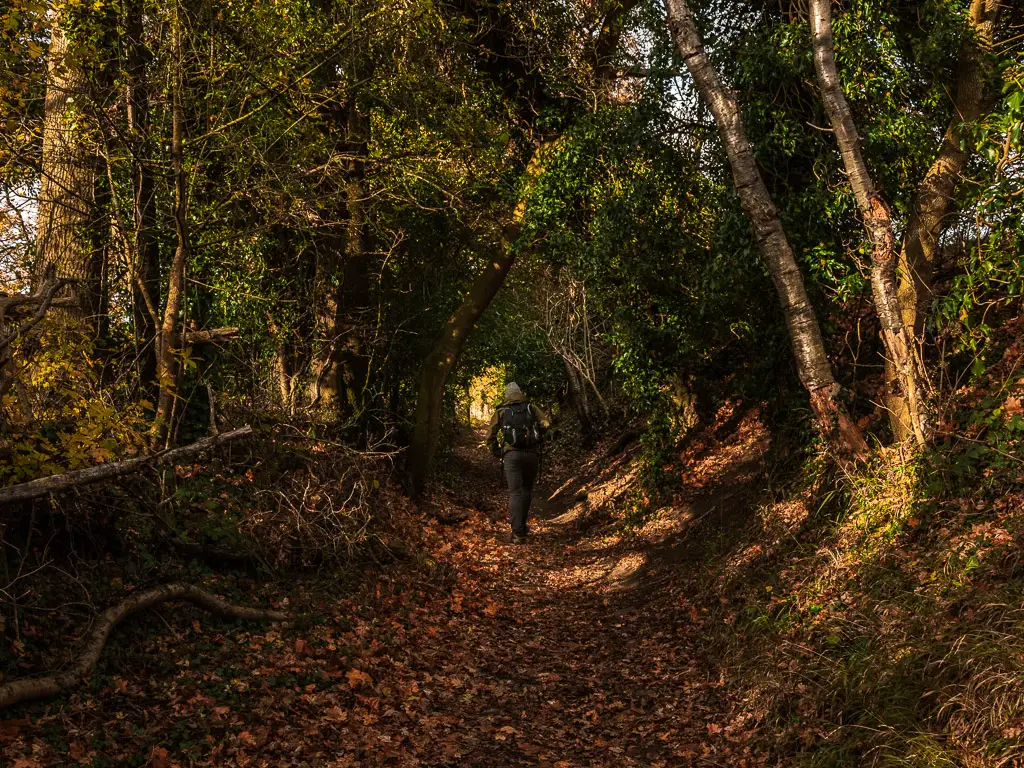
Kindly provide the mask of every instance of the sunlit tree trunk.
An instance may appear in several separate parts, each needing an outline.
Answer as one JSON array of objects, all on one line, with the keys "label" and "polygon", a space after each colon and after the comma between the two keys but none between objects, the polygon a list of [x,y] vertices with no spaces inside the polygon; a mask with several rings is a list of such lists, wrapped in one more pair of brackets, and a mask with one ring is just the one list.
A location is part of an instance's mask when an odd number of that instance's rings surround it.
[{"label": "sunlit tree trunk", "polygon": [[755,241],[767,265],[778,293],[787,324],[800,378],[809,393],[811,405],[819,428],[831,439],[854,453],[866,452],[866,446],[860,431],[850,418],[839,398],[840,388],[836,381],[825,349],[819,324],[807,294],[803,278],[777,212],[755,161],[736,100],[723,83],[707,57],[692,13],[686,0],[667,0],[668,24],[677,48],[693,78],[699,93],[713,114],[731,166],[735,187],[743,209],[752,227]]},{"label": "sunlit tree trunk", "polygon": [[905,436],[922,446],[928,441],[930,430],[925,403],[926,375],[913,338],[913,326],[905,323],[898,301],[896,277],[898,258],[890,208],[874,184],[860,148],[860,138],[848,103],[841,87],[835,62],[830,0],[811,0],[811,20],[814,60],[821,93],[871,246],[871,285],[888,364],[894,374],[888,383],[890,400],[901,399],[907,407],[889,412],[894,434],[901,438]]},{"label": "sunlit tree trunk", "polygon": [[[940,240],[945,224],[954,209],[957,185],[970,160],[969,144],[961,145],[963,125],[977,120],[982,114],[988,70],[984,61],[992,42],[1000,5],[999,0],[972,0],[969,11],[969,25],[973,36],[962,45],[959,58],[953,117],[944,135],[936,157],[917,190],[899,258],[897,299],[905,327],[911,330],[912,340],[919,354],[923,347],[926,320],[934,297],[933,281]],[[911,431],[901,426],[913,424],[914,404],[900,392],[896,392],[886,400],[899,439],[909,439]],[[887,381],[898,379],[899,370],[890,363],[886,369]]]},{"label": "sunlit tree trunk", "polygon": [[310,405],[334,405],[340,388],[337,358],[339,315],[339,288],[337,284],[343,253],[335,238],[318,244],[315,253],[315,269],[313,291],[313,306],[315,330],[315,346],[311,368],[312,376],[309,393]]},{"label": "sunlit tree trunk", "polygon": [[424,363],[418,390],[413,437],[408,450],[410,475],[415,493],[422,492],[439,440],[445,383],[459,356],[472,329],[501,287],[515,260],[515,253],[510,246],[518,236],[519,222],[518,218],[507,227],[501,246],[494,257],[477,277],[459,308],[447,321],[439,338]]},{"label": "sunlit tree trunk", "polygon": [[959,57],[953,117],[945,133],[936,157],[917,191],[900,258],[898,297],[907,326],[913,328],[916,339],[920,344],[929,308],[933,298],[932,281],[943,224],[953,209],[955,190],[971,156],[969,149],[961,146],[963,125],[978,120],[983,110],[988,69],[985,64],[985,57],[991,46],[1000,5],[999,0],[972,0],[969,11],[969,24],[973,37],[963,44]]},{"label": "sunlit tree trunk", "polygon": [[278,340],[276,347],[274,373],[277,383],[281,405],[292,414],[294,410],[294,375],[292,371],[288,351],[288,347],[284,340]]},{"label": "sunlit tree trunk", "polygon": [[187,193],[183,143],[184,119],[182,90],[184,82],[182,56],[180,5],[175,4],[171,45],[172,109],[172,134],[170,147],[174,180],[174,221],[177,244],[169,275],[166,304],[161,328],[157,368],[159,391],[152,443],[154,449],[161,449],[167,446],[179,386],[180,366],[177,331],[180,311],[184,301],[185,285],[185,270],[188,258],[189,246],[187,227]]},{"label": "sunlit tree trunk", "polygon": [[57,277],[75,279],[69,290],[75,305],[62,312],[84,331],[92,335],[99,306],[100,263],[90,227],[90,219],[94,209],[94,189],[97,167],[94,154],[87,141],[83,117],[87,98],[87,81],[81,62],[70,44],[62,25],[63,10],[50,10],[51,36],[44,107],[42,169],[37,222],[37,245],[34,281],[37,288],[51,272]]},{"label": "sunlit tree trunk", "polygon": [[[454,367],[474,325],[501,287],[516,257],[510,247],[518,237],[525,208],[522,200],[517,206],[504,234],[501,250],[473,284],[462,305],[448,320],[432,351],[425,360],[418,391],[413,437],[409,449],[409,468],[413,492],[418,495],[423,489],[439,440],[444,389],[447,376]],[[613,57],[619,45],[627,15],[639,4],[639,0],[613,0],[607,4],[600,31],[590,52],[597,91],[606,87],[614,74]],[[527,183],[541,171],[541,158],[557,140],[548,140],[538,148],[527,165]],[[479,21],[488,14],[480,12],[489,4],[469,2],[464,5],[473,7],[471,15]],[[499,60],[489,62],[488,67],[500,70],[507,66],[496,51],[487,51],[487,55]],[[511,82],[507,72],[502,72],[503,87]],[[489,39],[495,28],[489,28],[481,39]]]},{"label": "sunlit tree trunk", "polygon": [[424,364],[418,391],[413,439],[409,448],[409,466],[414,493],[422,491],[439,440],[445,382],[456,363],[473,327],[498,292],[515,260],[516,254],[514,247],[520,233],[526,208],[525,191],[540,174],[548,154],[557,142],[553,140],[543,144],[535,151],[526,168],[524,190],[508,224],[504,228],[497,252],[474,281],[462,303],[448,320]]}]

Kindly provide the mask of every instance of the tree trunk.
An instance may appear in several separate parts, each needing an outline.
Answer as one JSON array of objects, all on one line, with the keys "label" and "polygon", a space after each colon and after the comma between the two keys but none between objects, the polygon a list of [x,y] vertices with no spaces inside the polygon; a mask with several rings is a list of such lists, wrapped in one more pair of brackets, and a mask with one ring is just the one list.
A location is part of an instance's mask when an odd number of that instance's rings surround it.
[{"label": "tree trunk", "polygon": [[286,344],[283,340],[279,340],[276,345],[275,374],[277,381],[281,405],[285,408],[290,410],[292,398],[292,383],[293,379],[290,367],[290,363]]},{"label": "tree trunk", "polygon": [[[423,489],[439,439],[443,395],[447,376],[454,367],[472,328],[499,290],[515,259],[511,246],[518,237],[526,203],[521,198],[502,237],[501,251],[477,278],[462,305],[449,319],[424,364],[417,397],[414,431],[409,450],[409,466],[413,492],[418,495]],[[543,91],[534,92],[535,100],[526,99],[514,84],[520,79],[509,75],[521,61],[515,61],[500,28],[488,12],[498,9],[498,5],[489,2],[467,3],[474,22],[480,25],[479,36],[482,70],[494,76],[512,102],[518,102],[525,124],[536,116],[537,102],[551,95]],[[639,4],[638,0],[611,0],[591,53],[596,87],[609,84],[614,74],[612,59],[621,39],[626,16]],[[536,149],[526,167],[526,184],[530,183],[541,171],[543,157],[557,143],[557,139],[548,139]],[[608,96],[595,93],[595,99]]]},{"label": "tree trunk", "polygon": [[455,365],[473,327],[499,290],[515,259],[515,252],[509,247],[514,240],[517,227],[512,226],[507,239],[503,239],[501,250],[475,280],[462,304],[448,320],[433,349],[424,362],[418,391],[413,436],[409,449],[409,468],[413,491],[417,496],[423,490],[439,440],[444,390],[447,377]]},{"label": "tree trunk", "polygon": [[988,70],[985,64],[985,56],[992,43],[1000,5],[999,0],[972,0],[969,12],[969,24],[973,37],[963,43],[959,56],[957,81],[953,116],[943,138],[936,157],[917,191],[900,256],[898,298],[906,326],[911,329],[918,344],[922,342],[925,323],[933,297],[932,281],[943,223],[953,209],[957,184],[970,159],[970,151],[961,148],[961,132],[963,125],[977,120],[982,114]]},{"label": "tree trunk", "polygon": [[890,411],[893,433],[900,439],[913,439],[919,446],[927,443],[930,434],[925,401],[927,378],[910,328],[905,323],[898,303],[896,278],[897,262],[896,242],[889,207],[874,184],[861,151],[859,135],[849,106],[841,87],[835,61],[830,0],[811,0],[811,25],[815,66],[823,101],[839,145],[842,157],[871,246],[871,284],[882,337],[887,354],[887,364],[895,374],[887,382],[889,400],[899,399],[905,402],[907,408]]},{"label": "tree trunk", "polygon": [[577,370],[575,366],[568,358],[563,355],[562,359],[567,381],[567,392],[568,398],[574,409],[580,422],[582,435],[586,443],[590,442],[594,434],[594,426],[585,384],[582,377]]},{"label": "tree trunk", "polygon": [[[983,110],[987,70],[984,61],[987,50],[992,44],[999,7],[999,0],[972,0],[969,11],[969,22],[973,37],[965,42],[960,50],[953,117],[944,135],[936,157],[917,190],[899,258],[897,300],[905,326],[910,332],[919,358],[923,349],[926,322],[934,296],[932,285],[939,245],[945,221],[953,211],[957,185],[970,159],[970,150],[961,147],[961,132],[963,125],[978,120]],[[912,422],[913,404],[898,391],[888,398],[887,405],[895,428]],[[897,380],[899,373],[895,366],[887,362],[886,377],[888,381]],[[907,439],[910,430],[897,431],[897,439]]]},{"label": "tree trunk", "polygon": [[37,223],[37,249],[33,280],[37,288],[51,275],[75,280],[67,287],[75,305],[61,310],[73,323],[91,336],[98,307],[99,264],[90,234],[90,222],[97,169],[86,138],[82,119],[87,98],[86,76],[70,45],[62,25],[62,10],[50,10],[51,34],[44,111],[41,179]]},{"label": "tree trunk", "polygon": [[865,453],[867,448],[860,431],[850,418],[838,397],[840,391],[826,353],[820,329],[793,252],[754,158],[736,100],[725,86],[707,57],[692,13],[686,0],[667,0],[668,24],[677,48],[693,78],[699,93],[712,112],[728,156],[737,193],[744,211],[751,224],[757,246],[765,260],[779,296],[788,327],[800,378],[809,393],[818,428],[832,441],[855,454]]},{"label": "tree trunk", "polygon": [[152,440],[154,450],[166,447],[179,383],[180,367],[177,330],[178,318],[184,298],[185,269],[188,257],[186,178],[184,164],[183,141],[184,119],[182,99],[183,77],[180,8],[176,3],[174,13],[171,50],[172,86],[172,128],[171,151],[175,188],[174,217],[177,245],[170,271],[166,305],[160,335],[160,346],[157,362],[159,393]]},{"label": "tree trunk", "polygon": [[143,43],[143,0],[129,0],[126,10],[127,67],[127,109],[128,131],[133,167],[133,215],[134,233],[131,258],[135,261],[132,266],[133,320],[138,349],[137,360],[140,380],[146,388],[156,385],[158,344],[157,332],[160,297],[159,252],[155,235],[156,203],[152,168],[148,162],[149,100],[148,80],[146,71],[148,52]]},{"label": "tree trunk", "polygon": [[366,150],[361,122],[354,106],[350,110],[349,130],[350,140],[356,142],[355,158],[350,161],[345,191],[347,212],[346,250],[340,291],[337,362],[343,396],[338,403],[352,416],[362,423],[366,404],[369,364],[363,332],[370,300],[370,255],[369,232],[366,208],[365,170],[362,158]]},{"label": "tree trunk", "polygon": [[332,237],[325,243],[320,243],[316,249],[313,295],[316,346],[311,367],[312,375],[309,394],[310,406],[335,403],[340,388],[337,362],[338,330],[340,319],[339,288],[336,284],[343,255],[340,248]]}]

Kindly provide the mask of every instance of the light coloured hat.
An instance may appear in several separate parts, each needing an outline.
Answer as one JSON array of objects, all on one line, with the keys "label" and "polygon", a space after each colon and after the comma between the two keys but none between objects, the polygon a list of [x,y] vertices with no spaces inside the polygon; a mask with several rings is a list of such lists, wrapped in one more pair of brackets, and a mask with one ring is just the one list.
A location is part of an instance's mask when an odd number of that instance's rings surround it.
[{"label": "light coloured hat", "polygon": [[516,395],[521,395],[523,394],[518,384],[514,382],[510,382],[506,387],[504,393],[504,398],[507,400],[512,397]]}]

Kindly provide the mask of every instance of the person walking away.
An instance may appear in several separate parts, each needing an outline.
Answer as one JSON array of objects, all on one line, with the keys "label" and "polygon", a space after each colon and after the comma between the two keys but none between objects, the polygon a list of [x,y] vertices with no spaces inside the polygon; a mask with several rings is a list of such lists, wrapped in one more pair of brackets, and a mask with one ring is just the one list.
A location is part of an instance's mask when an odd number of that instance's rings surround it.
[{"label": "person walking away", "polygon": [[502,402],[497,408],[491,418],[487,442],[493,454],[502,459],[504,475],[509,492],[509,520],[511,527],[511,541],[515,544],[525,543],[528,532],[528,517],[532,499],[532,492],[537,479],[540,463],[540,451],[544,434],[550,426],[550,421],[543,411],[529,401],[516,383],[512,382],[506,387]]}]

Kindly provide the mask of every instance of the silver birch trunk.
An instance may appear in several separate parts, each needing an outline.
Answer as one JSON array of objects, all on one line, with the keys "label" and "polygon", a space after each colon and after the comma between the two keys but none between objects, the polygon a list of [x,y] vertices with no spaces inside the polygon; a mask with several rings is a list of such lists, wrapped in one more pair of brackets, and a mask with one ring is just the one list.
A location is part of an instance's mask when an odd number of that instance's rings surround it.
[{"label": "silver birch trunk", "polygon": [[925,403],[926,375],[913,338],[912,327],[908,329],[899,306],[896,277],[898,258],[890,208],[875,186],[860,148],[860,139],[852,113],[840,83],[835,62],[832,26],[831,0],[811,0],[811,29],[815,67],[823,101],[838,143],[843,161],[871,246],[871,286],[888,363],[895,375],[888,379],[889,399],[899,398],[905,401],[906,409],[890,410],[893,431],[898,439],[911,439],[919,445],[927,444],[930,432]]},{"label": "silver birch trunk", "polygon": [[848,450],[858,454],[865,452],[867,448],[859,429],[850,419],[838,397],[840,390],[826,352],[819,324],[808,296],[802,275],[776,209],[755,161],[736,99],[722,81],[706,54],[693,14],[686,0],[666,0],[669,28],[677,48],[695,82],[699,94],[712,112],[728,157],[736,190],[743,210],[751,224],[755,241],[767,265],[778,294],[787,324],[800,379],[808,392],[819,430]]}]

